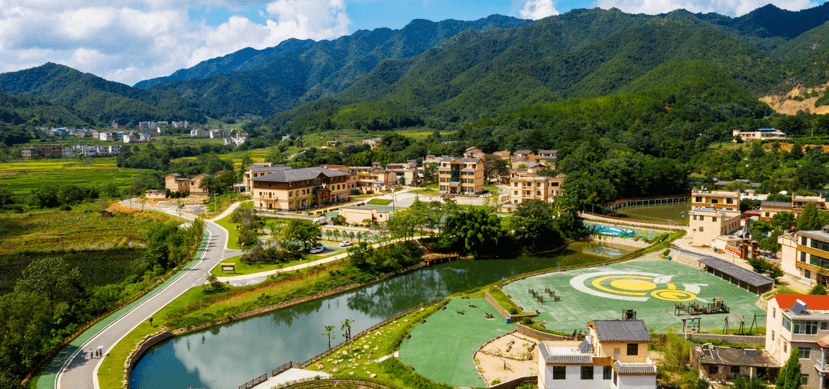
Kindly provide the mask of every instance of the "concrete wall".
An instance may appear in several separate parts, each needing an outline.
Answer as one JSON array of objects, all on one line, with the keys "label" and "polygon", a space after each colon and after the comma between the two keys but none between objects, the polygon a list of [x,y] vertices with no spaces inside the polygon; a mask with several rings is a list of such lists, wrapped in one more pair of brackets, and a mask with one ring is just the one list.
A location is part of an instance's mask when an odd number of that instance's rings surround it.
[{"label": "concrete wall", "polygon": [[[588,389],[605,388],[610,387],[612,381],[603,379],[603,366],[593,366],[593,380],[581,380],[581,365],[566,365],[566,375],[564,380],[553,380],[553,369],[554,365],[546,365],[543,371],[545,375],[545,385],[544,389],[558,389],[562,388],[573,389]],[[655,386],[655,376],[654,378],[654,385],[648,389],[653,389]]]},{"label": "concrete wall", "polygon": [[656,388],[656,376],[634,375],[628,375],[624,376],[618,376],[618,389],[651,389]]},{"label": "concrete wall", "polygon": [[532,328],[523,325],[519,323],[516,323],[516,331],[520,334],[524,335],[540,340],[544,341],[548,340],[553,341],[565,340],[570,339],[567,337],[548,333],[536,330]]},{"label": "concrete wall", "polygon": [[146,351],[157,344],[174,336],[170,331],[163,330],[156,333],[145,336],[136,346],[127,358],[124,367],[124,377],[123,384],[126,389],[129,389],[130,375],[132,370],[137,363]]}]

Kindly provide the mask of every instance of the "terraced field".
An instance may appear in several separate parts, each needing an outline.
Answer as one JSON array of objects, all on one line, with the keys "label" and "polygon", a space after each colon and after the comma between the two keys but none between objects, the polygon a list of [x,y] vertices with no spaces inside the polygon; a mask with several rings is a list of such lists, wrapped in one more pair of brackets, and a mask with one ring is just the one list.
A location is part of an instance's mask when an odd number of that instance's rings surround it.
[{"label": "terraced field", "polygon": [[15,194],[26,194],[35,189],[48,185],[87,184],[99,186],[108,183],[113,183],[120,188],[126,187],[133,181],[135,177],[148,170],[138,169],[121,169],[116,166],[116,159],[112,157],[81,160],[71,158],[47,160],[18,161],[0,164],[0,183]]}]

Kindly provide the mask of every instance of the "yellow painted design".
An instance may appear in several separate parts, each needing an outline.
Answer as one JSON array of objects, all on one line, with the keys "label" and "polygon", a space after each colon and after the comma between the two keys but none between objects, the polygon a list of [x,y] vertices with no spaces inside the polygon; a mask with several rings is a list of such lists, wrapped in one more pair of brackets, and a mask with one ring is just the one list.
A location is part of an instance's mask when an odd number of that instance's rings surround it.
[{"label": "yellow painted design", "polygon": [[[638,292],[633,292],[627,291],[608,288],[600,284],[604,281],[610,279],[623,279],[617,281],[627,280],[633,282],[631,279],[652,280],[654,277],[645,276],[623,275],[614,275],[612,276],[607,276],[598,278],[593,280],[592,285],[596,288],[608,292],[618,294],[637,296],[646,296],[648,293]],[[611,286],[615,287],[612,282],[611,281]]]},{"label": "yellow painted design", "polygon": [[626,278],[624,279],[620,279],[612,280],[609,285],[613,288],[629,291],[647,291],[652,290],[657,288],[657,285],[654,283],[649,281],[630,279]]},{"label": "yellow painted design", "polygon": [[686,291],[673,289],[662,289],[651,292],[651,296],[661,300],[679,302],[681,302],[694,300],[698,297],[694,294]]},{"label": "yellow painted design", "polygon": [[671,283],[667,283],[669,284],[666,284],[668,289],[673,290],[677,289],[675,288],[677,287],[673,284]]}]

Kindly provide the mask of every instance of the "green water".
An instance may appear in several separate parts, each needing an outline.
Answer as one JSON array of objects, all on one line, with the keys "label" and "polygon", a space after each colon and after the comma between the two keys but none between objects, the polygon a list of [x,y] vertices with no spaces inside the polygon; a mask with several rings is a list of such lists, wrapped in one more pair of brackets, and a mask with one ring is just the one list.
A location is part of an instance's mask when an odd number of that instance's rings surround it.
[{"label": "green water", "polygon": [[351,291],[175,338],[161,344],[143,357],[133,370],[130,387],[134,389],[234,388],[264,373],[270,375],[272,369],[289,361],[304,361],[324,351],[328,342],[322,334],[326,324],[339,328],[342,320],[353,319],[352,333],[357,333],[385,319],[414,306],[520,274],[548,268],[564,267],[606,260],[599,257],[581,253],[587,244],[577,243],[563,252],[545,257],[522,257],[501,260],[457,261],[418,270]]}]

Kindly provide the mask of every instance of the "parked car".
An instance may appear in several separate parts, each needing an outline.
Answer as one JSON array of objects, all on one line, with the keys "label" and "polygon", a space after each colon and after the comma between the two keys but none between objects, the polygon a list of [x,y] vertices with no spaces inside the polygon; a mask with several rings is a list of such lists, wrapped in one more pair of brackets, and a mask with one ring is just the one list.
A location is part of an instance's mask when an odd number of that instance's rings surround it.
[{"label": "parked car", "polygon": [[347,247],[352,245],[353,243],[351,241],[345,240],[346,241],[341,241],[339,244],[340,247]]},{"label": "parked car", "polygon": [[327,248],[323,245],[319,244],[315,246],[311,248],[310,248],[309,252],[312,254],[316,254],[324,252],[326,249]]}]

